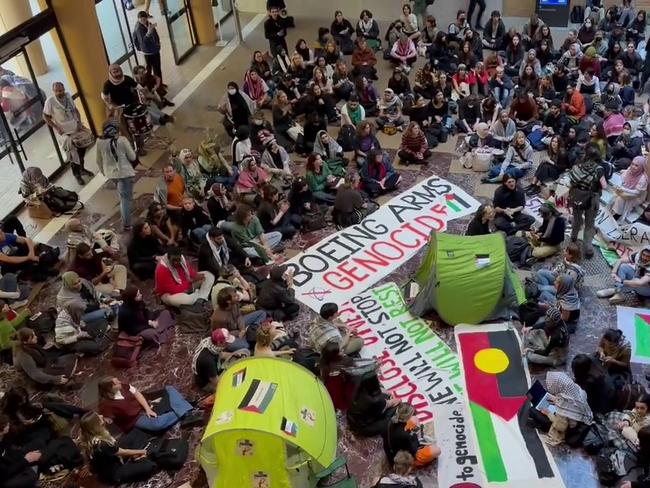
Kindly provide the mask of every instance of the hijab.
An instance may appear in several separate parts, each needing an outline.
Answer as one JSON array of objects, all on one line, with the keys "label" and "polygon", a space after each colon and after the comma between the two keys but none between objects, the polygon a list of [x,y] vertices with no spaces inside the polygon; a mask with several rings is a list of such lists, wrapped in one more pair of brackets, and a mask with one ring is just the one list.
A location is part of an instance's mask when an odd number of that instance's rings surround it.
[{"label": "hijab", "polygon": [[392,97],[391,99],[387,101],[384,96],[381,96],[379,103],[379,108],[385,110],[397,105],[399,101],[399,97],[396,96],[394,90],[390,88],[386,88],[383,93],[390,93]]},{"label": "hijab", "polygon": [[624,173],[622,178],[623,182],[623,187],[630,189],[635,189],[641,180],[646,177],[647,171],[647,158],[644,156],[636,156],[632,162],[639,167],[630,166]]},{"label": "hijab", "polygon": [[593,420],[593,415],[587,401],[587,393],[571,379],[566,373],[560,372],[548,372],[546,378],[546,390],[555,397],[555,405],[557,408],[557,414],[572,420],[587,424],[591,424]]},{"label": "hijab", "polygon": [[243,90],[248,94],[250,98],[254,100],[258,100],[265,95],[264,82],[262,78],[258,74],[257,81],[254,81],[251,76],[251,72],[250,70],[245,73],[244,83]]},{"label": "hijab", "polygon": [[324,130],[320,130],[317,134],[315,139],[313,153],[321,155],[324,160],[333,159],[340,150],[341,149],[338,143],[330,136],[326,145],[323,143],[321,137],[325,134],[330,135]]},{"label": "hijab", "polygon": [[556,296],[558,304],[562,309],[570,311],[580,309],[580,301],[578,293],[574,286],[574,279],[568,274],[563,274],[558,277],[559,283],[557,287]]},{"label": "hijab", "polygon": [[213,341],[211,336],[201,339],[198,345],[194,352],[191,365],[193,374],[197,376],[197,365],[198,359],[203,350],[207,349],[210,353],[216,357],[220,357],[223,348],[216,345]]},{"label": "hijab", "polygon": [[119,80],[115,78],[112,74],[112,69],[117,68],[121,68],[120,65],[116,64],[111,64],[109,67],[108,74],[108,78],[110,82],[114,85],[118,85],[125,81],[125,77],[122,71],[122,76]]}]

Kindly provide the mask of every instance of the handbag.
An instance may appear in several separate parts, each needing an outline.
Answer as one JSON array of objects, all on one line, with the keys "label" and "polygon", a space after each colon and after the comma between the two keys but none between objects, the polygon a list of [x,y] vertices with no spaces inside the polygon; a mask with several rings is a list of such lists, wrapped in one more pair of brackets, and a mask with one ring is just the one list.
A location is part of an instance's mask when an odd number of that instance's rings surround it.
[{"label": "handbag", "polygon": [[186,439],[180,438],[173,439],[153,439],[148,450],[150,459],[156,463],[160,469],[169,471],[173,471],[181,469],[185,463],[187,459],[189,451],[189,445]]}]

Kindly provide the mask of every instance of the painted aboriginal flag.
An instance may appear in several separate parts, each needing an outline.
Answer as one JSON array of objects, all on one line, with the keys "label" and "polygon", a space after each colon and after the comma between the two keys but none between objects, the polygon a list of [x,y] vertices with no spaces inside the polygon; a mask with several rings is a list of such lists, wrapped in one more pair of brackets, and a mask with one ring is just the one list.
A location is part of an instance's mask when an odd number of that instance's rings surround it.
[{"label": "painted aboriginal flag", "polygon": [[552,458],[534,429],[527,423],[530,405],[526,396],[529,386],[529,377],[523,362],[520,342],[516,331],[504,325],[460,326],[455,327],[456,343],[464,375],[466,398],[475,431],[475,437],[486,478],[490,486],[519,487],[564,487]]}]

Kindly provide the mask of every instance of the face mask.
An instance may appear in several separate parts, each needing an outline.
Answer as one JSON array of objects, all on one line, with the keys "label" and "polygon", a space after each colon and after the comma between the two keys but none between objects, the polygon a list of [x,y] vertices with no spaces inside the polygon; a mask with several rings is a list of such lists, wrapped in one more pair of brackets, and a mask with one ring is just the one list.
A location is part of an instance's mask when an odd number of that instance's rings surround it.
[{"label": "face mask", "polygon": [[260,126],[258,125],[262,125],[263,123],[263,121],[261,120],[254,120],[254,124]]},{"label": "face mask", "polygon": [[238,90],[234,89],[231,88],[227,90],[229,95],[235,95],[237,91]]}]

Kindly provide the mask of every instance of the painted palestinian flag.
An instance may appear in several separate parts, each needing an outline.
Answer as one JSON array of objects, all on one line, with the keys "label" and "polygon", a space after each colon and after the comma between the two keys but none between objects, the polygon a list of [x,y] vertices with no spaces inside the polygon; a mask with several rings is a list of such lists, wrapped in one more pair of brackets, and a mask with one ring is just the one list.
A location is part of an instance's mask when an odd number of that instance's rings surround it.
[{"label": "painted palestinian flag", "polygon": [[526,396],[529,386],[528,374],[522,362],[521,346],[516,331],[504,325],[483,325],[479,326],[457,326],[455,330],[457,347],[464,375],[466,397],[475,431],[475,437],[485,476],[490,486],[559,488],[564,486],[551,457],[535,431],[527,422],[530,405]]},{"label": "painted palestinian flag", "polygon": [[247,392],[239,406],[239,409],[244,411],[258,413],[264,413],[273,398],[278,386],[277,383],[265,382],[255,378],[251,383]]},{"label": "painted palestinian flag", "polygon": [[233,374],[232,381],[232,385],[233,387],[237,387],[241,385],[244,381],[246,376],[246,368],[244,368]]},{"label": "painted palestinian flag", "polygon": [[617,306],[617,328],[622,331],[626,338],[630,341],[632,352],[631,362],[639,364],[650,364],[650,309],[645,309]]},{"label": "painted palestinian flag", "polygon": [[445,195],[445,199],[448,210],[454,213],[458,213],[472,206],[454,193],[450,193]]}]

